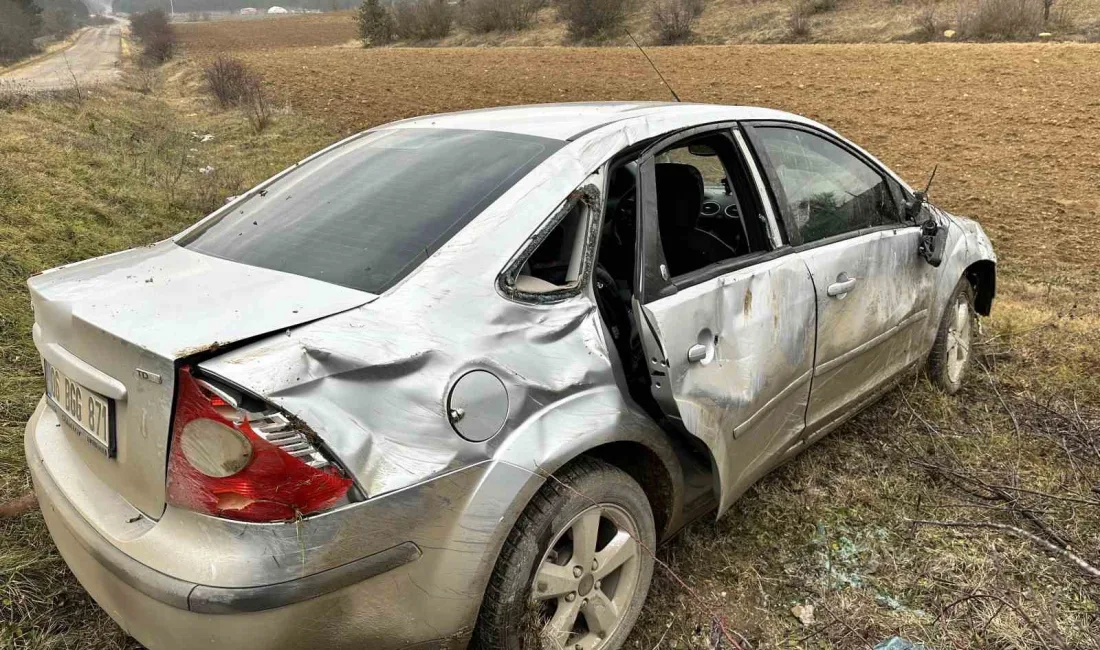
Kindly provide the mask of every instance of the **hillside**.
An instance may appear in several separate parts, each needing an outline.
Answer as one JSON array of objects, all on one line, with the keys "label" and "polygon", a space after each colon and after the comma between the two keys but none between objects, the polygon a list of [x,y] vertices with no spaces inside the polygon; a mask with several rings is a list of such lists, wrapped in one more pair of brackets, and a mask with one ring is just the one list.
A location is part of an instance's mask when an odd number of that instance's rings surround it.
[{"label": "hillside", "polygon": [[[992,19],[1001,19],[1010,8],[994,6],[1022,1],[1038,12],[1041,0],[704,0],[704,9],[695,26],[691,42],[699,44],[727,44],[798,42],[842,43],[945,40],[943,30],[958,29],[965,20],[973,21],[979,6],[989,8]],[[341,45],[357,46],[355,12],[268,17],[179,24],[183,43],[205,48],[204,42],[223,44],[230,40],[247,49],[263,47]],[[566,44],[565,24],[556,20],[554,8],[542,8],[533,27],[524,31],[474,34],[457,24],[451,35],[440,41],[415,45],[474,46],[545,46]],[[1051,33],[1048,40],[1100,41],[1100,0],[1055,0],[1050,21],[1013,40],[1038,40],[1041,32]],[[637,0],[627,19],[627,28],[645,43],[654,43],[648,0]],[[807,21],[806,34],[792,34],[790,15],[800,5]],[[629,37],[624,34],[604,40],[604,44],[630,45]]]}]

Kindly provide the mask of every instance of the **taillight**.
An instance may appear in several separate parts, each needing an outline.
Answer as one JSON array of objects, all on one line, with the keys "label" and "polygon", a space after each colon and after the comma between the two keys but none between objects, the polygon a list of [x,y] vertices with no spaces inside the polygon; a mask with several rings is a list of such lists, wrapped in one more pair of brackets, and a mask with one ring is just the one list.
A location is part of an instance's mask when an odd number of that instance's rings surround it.
[{"label": "taillight", "polygon": [[[264,522],[287,520],[329,508],[346,495],[352,483],[298,432],[281,430],[275,433],[270,424],[273,415],[259,414],[265,423],[260,432],[253,428],[253,415],[207,389],[184,366],[178,374],[176,412],[174,417],[167,480],[167,502],[173,505],[208,514],[245,521]],[[287,444],[288,436],[299,436],[303,442]],[[275,413],[279,421],[286,422],[285,416]]]}]

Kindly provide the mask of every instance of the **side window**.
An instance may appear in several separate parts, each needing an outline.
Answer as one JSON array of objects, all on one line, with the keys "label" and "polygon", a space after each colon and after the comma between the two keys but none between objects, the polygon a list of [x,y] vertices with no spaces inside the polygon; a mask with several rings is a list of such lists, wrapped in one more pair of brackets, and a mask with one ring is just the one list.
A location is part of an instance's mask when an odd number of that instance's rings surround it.
[{"label": "side window", "polygon": [[756,127],[755,132],[772,165],[781,186],[778,199],[782,204],[785,218],[791,220],[801,235],[804,244],[874,226],[899,223],[899,210],[888,184],[878,172],[850,153],[822,137],[800,130],[777,127]]},{"label": "side window", "polygon": [[767,237],[758,219],[744,219],[743,215],[757,216],[753,191],[731,139],[723,131],[708,133],[678,142],[654,155],[653,164],[657,204],[657,222],[663,253],[671,276],[681,276],[717,263],[768,249]]},{"label": "side window", "polygon": [[586,256],[591,255],[589,240],[596,238],[589,225],[597,192],[594,187],[587,185],[574,192],[556,212],[547,226],[533,237],[528,247],[516,257],[500,280],[500,289],[513,298],[538,302],[545,302],[570,296],[578,292],[585,268]]}]

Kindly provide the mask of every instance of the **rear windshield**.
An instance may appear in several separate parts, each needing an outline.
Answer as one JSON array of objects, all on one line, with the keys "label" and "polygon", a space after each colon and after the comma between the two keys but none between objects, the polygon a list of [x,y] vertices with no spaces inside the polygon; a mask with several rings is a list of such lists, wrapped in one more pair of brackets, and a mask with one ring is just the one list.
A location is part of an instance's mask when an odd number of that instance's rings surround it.
[{"label": "rear windshield", "polygon": [[442,129],[400,129],[369,134],[302,165],[217,219],[177,242],[186,248],[224,259],[309,277],[373,293],[381,293],[404,277],[515,183],[565,143],[555,140],[507,133]]}]

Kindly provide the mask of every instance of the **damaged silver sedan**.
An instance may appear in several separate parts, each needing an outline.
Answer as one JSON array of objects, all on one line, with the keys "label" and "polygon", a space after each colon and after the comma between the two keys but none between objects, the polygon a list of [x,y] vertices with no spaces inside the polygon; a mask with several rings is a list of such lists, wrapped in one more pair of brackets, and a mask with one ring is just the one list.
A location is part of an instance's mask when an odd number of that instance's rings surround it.
[{"label": "damaged silver sedan", "polygon": [[748,486],[873,401],[907,370],[925,364],[933,382],[954,393],[966,377],[976,314],[989,314],[995,287],[995,256],[979,225],[936,208],[865,151],[812,120],[768,109],[700,105],[608,103],[519,107],[427,117],[386,125],[349,138],[291,167],[170,240],[49,271],[29,280],[47,389],[26,430],[26,453],[46,522],[63,557],[90,594],[129,633],[150,648],[519,648],[532,630],[552,648],[620,649],[637,620],[654,572],[653,549],[696,517],[723,515]]}]

